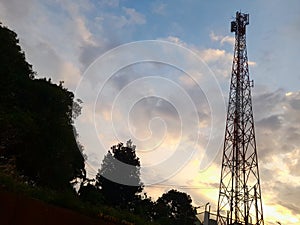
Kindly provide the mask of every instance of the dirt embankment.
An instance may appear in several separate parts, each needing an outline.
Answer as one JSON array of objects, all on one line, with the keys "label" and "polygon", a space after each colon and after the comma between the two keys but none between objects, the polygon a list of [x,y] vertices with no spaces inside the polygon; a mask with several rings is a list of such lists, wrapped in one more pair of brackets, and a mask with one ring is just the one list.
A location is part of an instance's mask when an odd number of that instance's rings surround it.
[{"label": "dirt embankment", "polygon": [[19,194],[7,192],[1,189],[0,190],[0,224],[3,225],[117,225],[120,223],[116,223],[99,218],[99,219],[92,218],[64,208],[62,208],[47,204],[41,201],[29,198]]}]

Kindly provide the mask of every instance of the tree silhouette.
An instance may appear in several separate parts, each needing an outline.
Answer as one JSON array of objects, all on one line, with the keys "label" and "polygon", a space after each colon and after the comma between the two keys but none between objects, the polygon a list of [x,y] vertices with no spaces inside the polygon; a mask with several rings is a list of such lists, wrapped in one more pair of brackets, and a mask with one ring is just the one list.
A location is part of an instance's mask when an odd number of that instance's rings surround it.
[{"label": "tree silhouette", "polygon": [[104,203],[103,195],[102,194],[98,188],[94,185],[94,179],[84,178],[82,184],[81,182],[80,188],[78,192],[80,199],[86,202],[89,202],[95,205],[100,205]]},{"label": "tree silhouette", "polygon": [[96,176],[96,186],[98,186],[108,204],[121,207],[128,208],[132,207],[136,199],[138,194],[142,191],[143,187],[140,178],[140,163],[139,159],[136,155],[135,151],[135,147],[129,139],[125,147],[122,142],[117,145],[111,147],[112,151],[108,151],[107,155],[104,158],[101,167],[98,172]]},{"label": "tree silhouette", "polygon": [[[30,182],[36,184],[46,186],[57,189],[63,189],[71,187],[70,183],[74,178],[84,176],[84,159],[77,144],[73,131],[73,116],[72,107],[74,103],[74,94],[60,85],[53,84],[50,79],[35,79],[31,65],[26,62],[25,55],[22,51],[18,43],[17,35],[12,31],[0,24],[0,122],[1,126],[0,135],[0,163],[13,163],[18,172]],[[80,115],[80,106],[76,108],[76,115]]]},{"label": "tree silhouette", "polygon": [[134,211],[133,209],[132,212],[139,215],[148,221],[152,221],[154,220],[155,210],[155,205],[150,196],[149,198],[145,192],[143,197],[142,195],[141,198],[137,199],[137,200],[135,203]]},{"label": "tree silhouette", "polygon": [[191,197],[185,193],[173,189],[165,193],[156,201],[155,206],[155,210],[154,217],[155,221],[159,222],[163,224],[170,224],[181,225],[194,224],[196,217],[196,212],[195,208],[191,205],[192,201]]}]

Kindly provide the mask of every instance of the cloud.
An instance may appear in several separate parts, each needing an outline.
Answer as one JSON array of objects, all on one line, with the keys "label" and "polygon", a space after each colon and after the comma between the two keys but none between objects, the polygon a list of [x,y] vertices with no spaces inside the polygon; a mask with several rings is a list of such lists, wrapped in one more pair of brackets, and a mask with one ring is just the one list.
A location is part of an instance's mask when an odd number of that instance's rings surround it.
[{"label": "cloud", "polygon": [[[204,60],[217,77],[222,79],[226,78],[227,80],[231,73],[231,68],[233,56],[231,53],[229,53],[222,49],[215,49],[209,48],[198,52],[202,60]],[[224,80],[220,80],[221,83]]]},{"label": "cloud", "polygon": [[99,57],[100,57],[108,51],[114,48],[120,44],[117,40],[114,40],[114,38],[109,39],[105,37],[100,37],[102,38],[95,38],[96,44],[98,45],[83,44],[79,47],[79,51],[78,58],[81,64],[83,69],[81,70],[83,71],[88,68],[94,60],[95,60]]},{"label": "cloud", "polygon": [[300,210],[300,207],[298,206],[298,202],[295,198],[300,192],[300,186],[298,186],[286,185],[285,183],[278,181],[274,184],[276,184],[274,187],[276,193],[276,197],[277,203],[287,208],[293,212],[295,214],[299,214]]},{"label": "cloud", "polygon": [[[79,1],[74,2],[64,1],[64,4],[57,2],[53,3],[51,10],[41,2],[31,1],[27,1],[26,6],[22,7],[19,2],[17,7],[14,5],[14,1],[7,1],[3,3],[5,9],[10,9],[9,13],[4,13],[4,22],[8,20],[7,25],[18,33],[21,45],[25,51],[27,59],[35,66],[33,68],[35,69],[40,77],[49,76],[56,82],[62,79],[63,76],[66,76],[65,72],[70,71],[70,64],[77,68],[72,68],[72,75],[73,81],[72,87],[74,87],[74,83],[78,77],[78,72],[80,68],[77,57],[80,45],[89,44],[87,45],[95,44],[91,32],[87,29],[84,18],[78,8],[83,4]],[[21,7],[24,12],[20,18],[18,9],[20,9]],[[77,74],[74,78],[75,69]],[[85,6],[89,5],[88,2]],[[81,9],[85,9],[84,7],[80,8]]]},{"label": "cloud", "polygon": [[225,43],[227,43],[233,46],[234,46],[235,40],[235,38],[231,36],[227,36],[217,35],[213,32],[211,32],[210,35],[211,40],[214,41],[220,42],[221,46],[222,45]]},{"label": "cloud", "polygon": [[270,116],[262,119],[256,123],[258,127],[260,127],[264,129],[268,129],[270,131],[277,130],[275,129],[280,129],[282,124],[282,119],[280,115],[272,115]]},{"label": "cloud", "polygon": [[163,3],[155,3],[154,5],[153,3],[152,12],[159,15],[164,15],[166,14],[166,10],[167,4]]},{"label": "cloud", "polygon": [[26,53],[26,57],[29,61],[30,62],[34,62],[33,68],[34,70],[39,72],[39,77],[51,76],[53,80],[58,82],[61,63],[61,58],[59,54],[51,45],[46,42],[41,41],[41,42],[34,43],[30,43],[24,42],[23,45],[24,48],[29,51],[30,55]]},{"label": "cloud", "polygon": [[[270,206],[272,202],[275,211],[279,207],[290,210],[290,214],[300,217],[299,212],[298,202],[295,198],[299,192],[300,180],[300,169],[298,157],[300,144],[299,137],[300,132],[299,115],[300,111],[299,106],[299,92],[286,92],[281,89],[272,91],[265,89],[264,91],[260,90],[256,93],[254,92],[253,102],[254,106],[254,116],[256,118],[256,136],[262,187],[263,192],[262,195],[265,196],[265,202]],[[277,216],[280,216],[280,213],[276,212]]]},{"label": "cloud", "polygon": [[191,77],[184,75],[179,77],[179,81],[184,85],[187,86],[192,87],[196,85],[196,83]]},{"label": "cloud", "polygon": [[[136,9],[132,8],[123,7],[122,9],[122,13],[120,14],[109,12],[102,11],[101,17],[96,17],[97,19],[102,18],[100,20],[102,23],[106,32],[109,31],[109,35],[113,35],[113,32],[117,32],[120,36],[122,34],[124,35],[129,32],[122,29],[128,29],[129,27],[133,27],[136,25],[141,25],[146,24],[146,19],[144,15],[136,11]],[[119,34],[118,32],[121,29],[121,31]],[[115,29],[120,29],[118,30]]]},{"label": "cloud", "polygon": [[162,40],[171,42],[176,44],[180,46],[186,47],[187,45],[186,43],[182,41],[179,37],[173,36],[169,36],[166,38],[161,38],[158,40]]},{"label": "cloud", "polygon": [[141,148],[145,147],[148,148],[154,144],[155,145],[161,141],[162,137],[169,138],[180,138],[180,118],[178,112],[174,106],[165,100],[157,97],[146,97],[135,103],[130,113],[129,118],[130,127],[134,132],[131,134],[135,136],[136,141],[140,142],[142,140],[150,138],[150,141],[145,143],[141,142],[142,144]]},{"label": "cloud", "polygon": [[135,24],[139,24],[139,25],[147,23],[146,22],[146,20],[144,15],[138,12],[133,8],[129,8],[123,7],[123,10],[128,17],[127,22],[127,24],[131,25]]},{"label": "cloud", "polygon": [[215,49],[213,49],[209,48],[211,49],[206,49],[202,52],[201,57],[204,60],[208,62],[214,61],[220,59],[218,58],[224,57],[226,53],[225,50]]},{"label": "cloud", "polygon": [[75,90],[79,80],[80,80],[81,76],[81,73],[78,67],[71,62],[69,62],[67,61],[63,63],[61,67],[61,71],[59,72],[60,78],[63,81],[66,86],[74,90]]},{"label": "cloud", "polygon": [[261,88],[259,86],[255,86],[253,93],[252,99],[253,105],[256,121],[258,121],[263,118],[266,114],[270,116],[271,113],[274,112],[277,114],[282,112],[282,104],[284,101],[285,97],[285,93],[283,89],[272,90],[268,90],[266,86]]},{"label": "cloud", "polygon": [[77,17],[75,20],[77,27],[79,35],[83,41],[87,44],[95,47],[96,45],[97,47],[97,44],[94,39],[93,41],[93,36],[91,32],[90,32],[86,26],[84,19],[81,17]]},{"label": "cloud", "polygon": [[[141,64],[129,67],[119,72],[112,77],[103,90],[103,94],[109,89],[113,88],[115,94],[122,94],[118,97],[123,99],[126,95],[126,101],[131,101],[131,97],[134,104],[130,110],[131,116],[128,118],[134,118],[135,129],[138,134],[143,134],[143,129],[147,132],[148,123],[153,118],[160,117],[165,121],[168,129],[168,134],[173,132],[177,133],[179,129],[176,124],[180,119],[176,110],[173,115],[172,107],[165,100],[172,102],[172,99],[176,99],[176,86],[173,85],[174,80],[176,83],[176,77],[178,77],[178,82],[185,77],[189,78],[173,68],[168,68],[170,66],[153,63],[143,63]],[[200,92],[196,93],[187,87],[184,87],[185,91],[193,98],[204,99],[198,96],[204,95]],[[163,86],[165,90],[159,93],[155,90]],[[159,129],[152,131],[154,135],[158,134]],[[151,74],[158,76],[158,78],[151,78]],[[160,98],[162,93],[166,100]],[[153,90],[150,92],[145,93],[145,90]],[[156,82],[161,78],[161,84]],[[148,83],[142,81],[145,77]],[[200,88],[198,87],[194,87],[195,91]],[[141,71],[149,71],[148,74],[144,72]],[[160,71],[165,71],[162,75]],[[120,92],[126,90],[123,94]],[[125,112],[123,114],[125,115],[129,112]],[[173,122],[172,118],[176,118]],[[111,96],[112,99],[116,97]],[[141,96],[141,100],[138,96]],[[111,101],[108,98],[107,101]],[[176,126],[172,128],[175,124]],[[135,97],[137,97],[135,101]]]},{"label": "cloud", "polygon": [[254,95],[253,104],[254,102],[254,115],[256,119],[257,131],[257,136],[258,144],[261,149],[260,154],[260,159],[268,161],[268,156],[276,154],[285,154],[292,151],[299,146],[300,142],[297,141],[297,135],[300,131],[300,125],[297,121],[300,119],[299,114],[299,110],[294,106],[298,104],[297,100],[300,93],[295,93],[289,96],[286,96],[284,90],[275,90],[277,91],[261,93],[258,95]]},{"label": "cloud", "polygon": [[[162,40],[172,42],[178,45],[189,49],[200,57],[200,59],[204,61],[207,64],[208,68],[212,70],[215,75],[219,78],[228,78],[230,74],[231,67],[233,56],[231,53],[226,52],[226,50],[222,49],[214,48],[200,49],[199,47],[192,45],[190,45],[181,40],[179,37],[175,36],[169,36],[166,38],[161,38],[158,40]],[[220,80],[221,83],[224,80]],[[251,64],[255,64],[254,62]]]},{"label": "cloud", "polygon": [[251,66],[256,66],[258,64],[256,62],[252,61],[248,61],[248,65]]},{"label": "cloud", "polygon": [[[123,142],[128,139],[131,138],[138,147],[138,154],[142,161],[144,166],[153,167],[158,164],[171,157],[175,152],[180,155],[187,151],[191,152],[206,145],[208,141],[208,137],[204,135],[205,129],[209,129],[211,117],[208,103],[200,87],[197,85],[190,86],[182,83],[183,78],[186,80],[191,79],[188,75],[174,67],[160,63],[142,62],[121,69],[110,77],[106,82],[100,92],[95,103],[96,122],[98,129],[98,134],[105,137],[99,141],[104,143],[106,150],[110,147],[107,143],[107,136]],[[168,165],[168,171],[157,170],[154,177],[144,177],[147,182],[152,182],[148,179],[157,179],[161,176],[165,178],[169,176],[173,168],[176,164]],[[85,89],[86,92],[97,92],[97,90],[91,89]],[[82,99],[85,103],[91,100]],[[202,138],[196,141],[199,135]],[[96,79],[90,82],[97,82]]]},{"label": "cloud", "polygon": [[[300,159],[299,161],[298,157],[300,153],[300,149],[297,148],[287,154],[283,157],[283,162],[286,164],[291,175],[296,177],[300,177]],[[299,134],[298,132],[296,136],[295,134],[295,138],[297,137],[299,140]],[[292,139],[291,141],[293,141]],[[295,143],[294,141],[293,143]]]},{"label": "cloud", "polygon": [[96,2],[98,3],[98,4],[103,7],[107,6],[110,7],[118,7],[120,3],[119,0],[100,0]]},{"label": "cloud", "polygon": [[[96,17],[102,16],[96,27],[90,17],[94,9],[94,2],[78,0],[74,1],[64,0],[51,3],[51,9],[44,3],[33,0],[27,1],[24,7],[19,3],[13,0],[1,2],[0,12],[3,16],[3,22],[17,31],[29,62],[34,62],[34,68],[40,76],[52,76],[54,81],[61,79],[61,70],[66,71],[66,66],[69,63],[73,65],[73,75],[75,70],[82,74],[87,67],[98,57],[108,50],[120,44],[122,38],[129,37],[135,25],[146,24],[146,17],[132,8],[123,7],[121,15],[111,12],[97,12]],[[109,7],[117,7],[120,1],[104,1],[95,3]],[[73,80],[72,88],[74,88],[74,84],[77,80]],[[77,74],[73,79],[78,78]],[[22,8],[21,12],[17,11]],[[70,82],[65,83],[67,86]],[[68,70],[70,71],[70,65]]]},{"label": "cloud", "polygon": [[0,2],[0,5],[1,19],[4,24],[12,23],[14,25],[18,23],[25,24],[28,17],[33,12],[31,11],[35,10],[37,5],[39,5],[37,1],[33,0],[23,1],[21,2],[17,0],[5,0]]}]

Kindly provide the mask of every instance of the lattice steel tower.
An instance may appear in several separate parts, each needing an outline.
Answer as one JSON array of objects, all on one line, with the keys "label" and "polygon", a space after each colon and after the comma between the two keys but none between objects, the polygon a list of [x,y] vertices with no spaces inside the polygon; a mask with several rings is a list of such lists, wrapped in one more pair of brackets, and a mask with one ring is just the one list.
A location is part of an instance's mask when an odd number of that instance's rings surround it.
[{"label": "lattice steel tower", "polygon": [[251,88],[253,85],[253,81],[250,81],[249,76],[248,63],[246,45],[246,27],[249,23],[249,14],[244,14],[237,11],[235,21],[231,21],[231,32],[235,32],[235,46],[232,71],[228,108],[225,135],[222,164],[217,214],[217,219],[218,225],[244,224],[246,225],[251,224],[264,225],[263,214],[257,155],[252,106],[251,95]]}]

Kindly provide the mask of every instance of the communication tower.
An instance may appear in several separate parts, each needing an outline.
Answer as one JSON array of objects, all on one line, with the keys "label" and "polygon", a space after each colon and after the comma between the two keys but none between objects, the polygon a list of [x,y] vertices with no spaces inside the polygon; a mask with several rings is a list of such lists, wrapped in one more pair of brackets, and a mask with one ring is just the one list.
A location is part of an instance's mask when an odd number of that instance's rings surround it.
[{"label": "communication tower", "polygon": [[217,215],[217,221],[218,225],[239,225],[237,224],[248,225],[253,224],[260,225],[264,225],[260,183],[257,154],[251,96],[251,88],[254,82],[249,79],[248,63],[246,45],[246,27],[249,23],[249,15],[237,11],[235,21],[231,21],[231,32],[235,32],[235,45],[230,88],[228,108],[223,153],[220,185],[219,192]]}]

